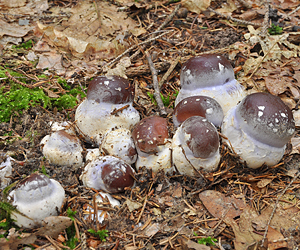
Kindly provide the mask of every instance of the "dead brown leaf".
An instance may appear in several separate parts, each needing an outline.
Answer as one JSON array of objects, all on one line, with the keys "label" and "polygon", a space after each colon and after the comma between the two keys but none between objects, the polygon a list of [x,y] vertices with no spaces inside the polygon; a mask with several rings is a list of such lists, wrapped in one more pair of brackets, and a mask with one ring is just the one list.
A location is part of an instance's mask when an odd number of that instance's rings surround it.
[{"label": "dead brown leaf", "polygon": [[183,7],[187,8],[189,11],[194,12],[198,14],[205,10],[210,6],[211,0],[188,0],[183,2]]},{"label": "dead brown leaf", "polygon": [[265,179],[261,179],[257,184],[257,187],[260,188],[264,188],[265,187],[272,182],[273,179],[272,178],[268,179],[269,178],[263,178]]},{"label": "dead brown leaf", "polygon": [[19,234],[16,230],[15,228],[11,228],[10,230],[9,228],[9,234],[7,237],[7,239],[3,238],[0,239],[0,248],[3,250],[5,250],[18,249],[18,245],[23,244],[30,244],[34,243],[37,238],[36,235],[29,233],[25,233]]},{"label": "dead brown leaf", "polygon": [[279,232],[271,227],[269,227],[267,236],[268,240],[268,250],[274,250],[284,248],[286,248],[288,245],[285,239],[284,241],[284,236]]},{"label": "dead brown leaf", "polygon": [[[52,44],[65,50],[70,50],[72,54],[78,57],[87,57],[92,56],[99,59],[106,59],[111,58],[121,53],[128,45],[122,38],[126,32],[133,32],[136,34],[140,34],[146,31],[138,27],[137,23],[132,19],[128,17],[126,13],[118,11],[117,6],[108,3],[104,1],[90,1],[80,1],[75,7],[70,10],[71,16],[69,19],[59,24],[43,24],[39,21],[37,25],[38,28],[36,34],[40,33],[49,39]],[[112,34],[116,38],[110,38]],[[55,8],[51,11],[57,12]],[[116,34],[123,35],[118,37]]]},{"label": "dead brown leaf", "polygon": [[206,208],[213,216],[217,218],[221,218],[224,216],[227,218],[234,218],[238,216],[242,213],[243,209],[247,207],[243,200],[234,198],[233,196],[227,197],[222,193],[212,190],[207,190],[200,193],[199,196],[200,199]]},{"label": "dead brown leaf", "polygon": [[57,238],[58,234],[65,230],[67,228],[71,226],[73,222],[72,221],[69,217],[61,216],[51,216],[45,218],[43,223],[43,227],[39,228],[35,234],[36,235],[46,235],[55,238]]}]

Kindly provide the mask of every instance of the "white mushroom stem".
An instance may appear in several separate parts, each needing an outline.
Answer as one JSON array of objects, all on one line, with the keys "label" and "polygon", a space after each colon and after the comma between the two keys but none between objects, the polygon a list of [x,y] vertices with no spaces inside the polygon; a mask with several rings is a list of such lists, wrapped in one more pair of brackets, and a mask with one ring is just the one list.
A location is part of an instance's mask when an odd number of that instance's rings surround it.
[{"label": "white mushroom stem", "polygon": [[110,131],[105,135],[100,147],[101,152],[107,155],[111,155],[122,159],[127,163],[131,165],[132,164],[136,162],[137,157],[137,153],[136,151],[134,142],[132,138],[130,130],[121,128],[122,129],[118,129],[111,131]]},{"label": "white mushroom stem", "polygon": [[157,146],[157,152],[149,154],[141,151],[139,148],[137,148],[138,156],[136,163],[136,169],[137,169],[144,166],[149,169],[151,168],[153,172],[157,172],[161,169],[162,170],[166,173],[173,173],[171,172],[175,170],[174,169],[171,164],[171,143],[169,139],[167,139],[165,144]]},{"label": "white mushroom stem", "polygon": [[93,100],[86,99],[77,108],[75,117],[76,121],[76,125],[80,134],[84,136],[87,141],[94,142],[98,145],[100,145],[102,141],[105,134],[110,130],[122,128],[131,129],[140,119],[138,111],[134,109],[131,102],[124,104],[99,103]]}]

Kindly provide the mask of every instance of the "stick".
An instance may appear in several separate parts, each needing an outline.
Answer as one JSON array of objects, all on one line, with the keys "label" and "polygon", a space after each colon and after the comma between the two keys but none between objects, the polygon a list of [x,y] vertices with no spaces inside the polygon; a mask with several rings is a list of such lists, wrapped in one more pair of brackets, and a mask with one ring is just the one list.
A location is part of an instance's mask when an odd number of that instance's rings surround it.
[{"label": "stick", "polygon": [[248,21],[238,19],[230,17],[231,16],[226,15],[216,11],[209,7],[209,8],[206,9],[222,17],[227,19],[238,23],[244,25],[251,25],[255,27],[261,27],[261,24],[259,23],[248,22]]},{"label": "stick", "polygon": [[[173,12],[167,17],[163,23],[159,26],[155,32],[158,32],[162,30],[173,18],[178,11],[181,6],[181,4],[180,4],[178,5],[177,5]],[[140,52],[142,50],[138,49],[130,58],[131,60],[137,56]],[[141,48],[144,49],[146,48],[144,47],[148,44],[146,44]],[[154,34],[152,34],[151,38],[155,37],[154,36]]]},{"label": "stick", "polygon": [[167,79],[174,69],[180,60],[182,58],[180,57],[181,56],[177,57],[175,61],[173,62],[172,63],[168,70],[164,75],[160,81],[159,84],[159,88],[161,88],[161,87]]},{"label": "stick", "polygon": [[262,29],[260,33],[260,36],[265,37],[266,37],[267,32],[269,27],[269,19],[270,5],[269,1],[266,1],[265,4],[266,12],[264,18],[263,25]]},{"label": "stick", "polygon": [[131,51],[140,45],[145,44],[146,44],[159,38],[171,32],[173,32],[173,30],[169,30],[169,31],[163,33],[155,37],[152,37],[148,39],[147,40],[135,45],[134,45],[126,50],[121,54],[118,56],[113,60],[104,66],[105,67],[107,68],[108,67],[115,63],[116,61],[123,57],[123,56]]},{"label": "stick", "polygon": [[153,62],[149,53],[150,52],[145,52],[146,57],[148,61],[149,65],[152,75],[154,91],[154,97],[157,103],[159,110],[160,114],[163,115],[167,115],[167,113],[165,110],[165,108],[162,99],[161,100],[159,85],[158,86],[157,72],[154,66]]}]

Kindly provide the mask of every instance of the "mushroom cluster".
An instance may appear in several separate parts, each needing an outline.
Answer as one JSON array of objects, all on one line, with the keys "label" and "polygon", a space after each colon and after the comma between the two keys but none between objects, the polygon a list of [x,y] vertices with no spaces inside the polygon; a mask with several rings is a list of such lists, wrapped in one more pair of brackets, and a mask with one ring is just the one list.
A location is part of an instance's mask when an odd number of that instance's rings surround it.
[{"label": "mushroom cluster", "polygon": [[[232,66],[223,56],[210,54],[189,59],[183,66],[180,78],[181,88],[175,102],[175,107],[172,118],[175,129],[174,137],[170,139],[167,119],[157,116],[148,117],[141,120],[138,111],[133,107],[134,87],[128,80],[117,76],[100,76],[93,79],[88,87],[87,98],[78,106],[75,116],[75,123],[52,123],[52,133],[41,140],[43,154],[53,165],[72,166],[83,169],[80,179],[85,186],[109,193],[122,192],[135,186],[135,171],[141,167],[151,168],[153,172],[163,171],[170,174],[177,172],[184,175],[195,176],[201,171],[211,172],[217,169],[221,158],[219,150],[220,144],[218,129],[227,137],[226,142],[250,168],[257,168],[265,164],[269,166],[277,164],[283,157],[286,145],[294,134],[295,124],[291,110],[279,98],[267,93],[254,93],[246,96],[246,91],[235,79]],[[28,228],[39,226],[47,216],[56,215],[64,202],[65,192],[59,183],[42,174],[34,173],[19,183],[9,195],[11,201],[21,213],[12,213],[17,225]],[[9,183],[5,175],[11,174],[10,158],[8,156],[1,165],[5,170],[0,173],[1,189]],[[76,133],[80,135],[92,148],[85,148]]]},{"label": "mushroom cluster", "polygon": [[[175,102],[175,107],[172,118],[175,129],[174,138],[169,138],[169,131],[167,119],[157,116],[148,117],[141,120],[138,111],[133,107],[134,87],[128,80],[117,76],[100,76],[95,78],[90,82],[87,93],[87,97],[77,108],[75,118],[75,126],[78,134],[88,142],[98,147],[84,150],[74,132],[68,130],[62,126],[56,126],[64,130],[55,131],[42,141],[44,155],[48,158],[51,163],[59,165],[77,165],[81,167],[85,165],[84,170],[80,178],[85,186],[90,187],[112,193],[124,191],[128,187],[134,186],[134,171],[145,166],[155,172],[161,170],[171,174],[177,171],[182,174],[193,176],[199,171],[215,171],[219,164],[221,156],[219,151],[220,141],[217,127],[229,140],[234,150],[249,167],[256,168],[264,164],[275,165],[282,157],[287,143],[293,135],[295,127],[291,111],[279,98],[266,93],[257,93],[246,96],[246,92],[243,86],[239,84],[235,78],[233,69],[229,61],[221,55],[207,54],[191,58],[183,65],[180,76],[181,88]],[[47,152],[56,152],[54,158]],[[87,151],[86,158],[82,157],[83,151]],[[58,162],[57,158],[64,159],[62,163]],[[53,147],[58,147],[60,151],[54,151]]]}]

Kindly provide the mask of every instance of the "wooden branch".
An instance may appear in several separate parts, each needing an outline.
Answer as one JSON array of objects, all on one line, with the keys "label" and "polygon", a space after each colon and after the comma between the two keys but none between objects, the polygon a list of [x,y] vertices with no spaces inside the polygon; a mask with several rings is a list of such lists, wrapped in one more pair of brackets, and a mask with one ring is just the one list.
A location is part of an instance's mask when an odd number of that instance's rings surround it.
[{"label": "wooden branch", "polygon": [[153,81],[154,93],[154,97],[157,103],[159,110],[160,114],[164,116],[168,114],[167,113],[164,106],[163,102],[160,95],[160,91],[158,83],[157,72],[154,66],[154,64],[149,53],[150,52],[145,52],[146,57],[148,61],[152,76]]}]

